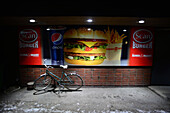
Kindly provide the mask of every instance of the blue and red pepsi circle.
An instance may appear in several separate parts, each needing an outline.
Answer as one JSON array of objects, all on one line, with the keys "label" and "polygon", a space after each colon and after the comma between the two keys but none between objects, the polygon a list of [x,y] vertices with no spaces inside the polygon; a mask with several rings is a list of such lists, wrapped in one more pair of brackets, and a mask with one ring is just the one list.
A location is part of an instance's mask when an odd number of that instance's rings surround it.
[{"label": "blue and red pepsi circle", "polygon": [[54,45],[58,45],[62,43],[63,42],[63,38],[62,34],[58,33],[53,33],[51,37],[51,41],[52,41]]}]

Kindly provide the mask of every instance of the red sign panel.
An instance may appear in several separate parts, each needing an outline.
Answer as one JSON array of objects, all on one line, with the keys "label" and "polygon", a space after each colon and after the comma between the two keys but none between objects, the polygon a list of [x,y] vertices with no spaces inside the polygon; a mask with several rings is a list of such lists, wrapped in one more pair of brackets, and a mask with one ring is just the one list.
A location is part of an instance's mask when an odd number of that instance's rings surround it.
[{"label": "red sign panel", "polygon": [[153,30],[152,28],[144,28],[138,27],[134,27],[131,29],[130,50],[129,65],[132,66],[152,66],[153,54],[153,41],[154,37]]},{"label": "red sign panel", "polygon": [[22,65],[42,65],[42,56],[41,45],[41,41],[40,28],[38,27],[22,27],[21,29],[20,27],[19,34],[19,64]]}]

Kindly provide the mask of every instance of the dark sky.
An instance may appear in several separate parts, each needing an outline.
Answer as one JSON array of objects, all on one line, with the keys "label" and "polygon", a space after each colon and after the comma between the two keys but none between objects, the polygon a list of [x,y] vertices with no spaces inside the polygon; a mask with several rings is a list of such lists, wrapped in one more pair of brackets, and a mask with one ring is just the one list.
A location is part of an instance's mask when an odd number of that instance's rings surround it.
[{"label": "dark sky", "polygon": [[154,2],[148,3],[145,1],[140,1],[126,2],[122,1],[116,2],[114,0],[110,1],[104,0],[103,1],[99,0],[95,1],[96,0],[81,0],[77,1],[73,0],[61,0],[49,1],[51,0],[45,1],[44,0],[38,1],[29,1],[25,0],[20,2],[12,1],[2,2],[0,8],[1,16],[110,16],[139,17],[170,17],[170,12],[168,4],[160,2],[160,0],[158,3]]}]

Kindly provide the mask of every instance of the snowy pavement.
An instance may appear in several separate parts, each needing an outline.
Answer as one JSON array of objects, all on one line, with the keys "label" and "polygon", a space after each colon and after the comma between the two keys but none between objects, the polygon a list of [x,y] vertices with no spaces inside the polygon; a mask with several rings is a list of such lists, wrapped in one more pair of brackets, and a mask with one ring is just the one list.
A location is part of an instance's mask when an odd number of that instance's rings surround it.
[{"label": "snowy pavement", "polygon": [[0,97],[0,112],[15,113],[52,113],[106,113],[170,113],[170,102],[156,94],[146,87],[114,87],[112,88],[83,88],[82,87],[80,91],[75,91],[71,92],[66,90],[59,94],[57,92],[55,93],[51,91],[52,92],[39,92],[34,95],[35,91],[33,90],[29,91],[25,88],[23,88],[19,90],[12,93],[6,94],[1,94]]}]

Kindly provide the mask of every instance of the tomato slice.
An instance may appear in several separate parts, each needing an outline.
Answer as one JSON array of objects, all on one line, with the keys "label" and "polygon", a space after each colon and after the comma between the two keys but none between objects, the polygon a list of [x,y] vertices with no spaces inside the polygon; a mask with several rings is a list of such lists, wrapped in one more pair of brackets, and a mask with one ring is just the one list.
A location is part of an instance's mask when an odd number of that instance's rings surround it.
[{"label": "tomato slice", "polygon": [[94,48],[87,47],[86,45],[85,51],[90,51]]},{"label": "tomato slice", "polygon": [[97,47],[94,47],[94,49],[97,49]]}]

